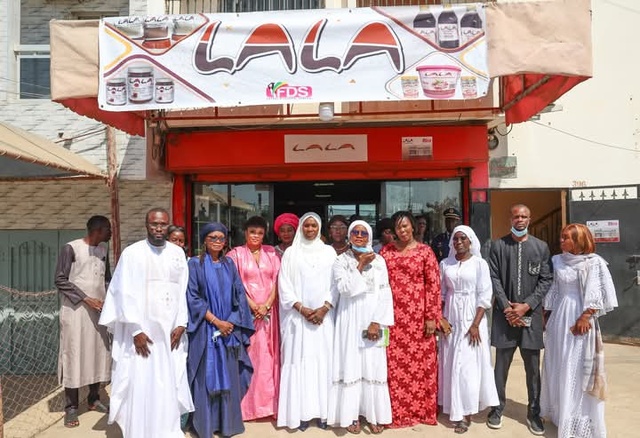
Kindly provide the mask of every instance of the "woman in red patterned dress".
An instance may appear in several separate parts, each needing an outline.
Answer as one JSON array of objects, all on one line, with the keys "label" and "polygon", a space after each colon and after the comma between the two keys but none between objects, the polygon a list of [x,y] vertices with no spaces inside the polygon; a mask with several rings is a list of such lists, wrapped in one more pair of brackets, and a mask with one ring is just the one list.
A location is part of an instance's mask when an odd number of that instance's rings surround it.
[{"label": "woman in red patterned dress", "polygon": [[388,366],[388,382],[391,399],[393,423],[391,427],[408,427],[418,424],[437,425],[437,350],[435,333],[437,323],[441,317],[440,296],[440,277],[438,264],[434,254],[429,246],[415,240],[414,235],[416,227],[415,219],[409,211],[399,211],[392,216],[397,239],[380,250],[387,264],[394,303],[395,324],[390,331],[390,343],[387,350]]}]

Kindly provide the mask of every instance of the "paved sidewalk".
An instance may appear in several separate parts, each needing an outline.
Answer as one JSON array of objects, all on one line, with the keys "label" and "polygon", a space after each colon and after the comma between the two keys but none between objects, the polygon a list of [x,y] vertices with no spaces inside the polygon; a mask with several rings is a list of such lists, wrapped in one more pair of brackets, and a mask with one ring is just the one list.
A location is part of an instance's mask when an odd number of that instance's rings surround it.
[{"label": "paved sidewalk", "polygon": [[[637,409],[640,404],[640,347],[614,344],[606,344],[605,350],[609,389],[609,397],[606,403],[606,415],[609,438],[640,436],[640,416]],[[517,352],[511,370],[507,389],[508,403],[503,420],[503,428],[496,431],[488,429],[484,423],[486,413],[477,415],[466,437],[533,437],[528,431],[526,424],[526,392],[523,365]],[[60,421],[36,437],[43,438],[122,438],[121,432],[116,425],[109,426],[105,415],[89,412],[85,412],[80,415],[81,426],[75,429],[66,429]],[[246,433],[242,436],[255,438],[290,437],[292,433],[301,438],[325,438],[351,436],[343,428],[324,431],[312,426],[305,433],[283,429],[277,429],[269,422],[246,422]],[[384,431],[383,436],[387,438],[408,438],[429,436],[429,438],[452,437],[456,436],[446,417],[440,416],[438,426],[418,426],[411,428]],[[556,428],[548,424],[545,437],[552,438],[557,436]],[[366,426],[361,435],[371,435]]]}]

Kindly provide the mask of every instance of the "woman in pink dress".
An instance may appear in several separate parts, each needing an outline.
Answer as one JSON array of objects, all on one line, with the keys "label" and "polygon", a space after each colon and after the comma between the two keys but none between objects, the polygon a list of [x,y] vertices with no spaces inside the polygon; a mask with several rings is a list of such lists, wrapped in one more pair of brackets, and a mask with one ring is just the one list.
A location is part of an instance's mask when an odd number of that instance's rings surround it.
[{"label": "woman in pink dress", "polygon": [[437,351],[435,334],[436,328],[441,316],[440,293],[440,277],[438,264],[431,247],[415,240],[416,221],[410,212],[403,211],[393,214],[392,219],[397,239],[380,250],[380,255],[386,260],[394,304],[395,325],[390,329],[390,341],[387,349],[388,371],[388,383],[391,399],[393,424],[389,427],[408,427],[418,424],[437,425]]},{"label": "woman in pink dress", "polygon": [[277,294],[277,280],[280,267],[280,260],[272,246],[262,244],[268,227],[263,217],[255,216],[248,219],[244,225],[245,245],[234,248],[228,255],[235,262],[247,294],[248,303],[254,318],[255,332],[251,338],[248,353],[255,370],[248,391],[241,403],[243,421],[247,421],[266,417],[275,417],[277,412],[280,366],[280,345]]}]

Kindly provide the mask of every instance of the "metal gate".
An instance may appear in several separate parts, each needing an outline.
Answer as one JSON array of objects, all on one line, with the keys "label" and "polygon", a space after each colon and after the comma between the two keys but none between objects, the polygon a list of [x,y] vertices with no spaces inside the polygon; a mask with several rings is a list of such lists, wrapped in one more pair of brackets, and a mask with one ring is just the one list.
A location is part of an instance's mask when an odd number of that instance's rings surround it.
[{"label": "metal gate", "polygon": [[[619,242],[597,243],[597,253],[607,261],[615,284],[619,306],[612,314],[603,318],[601,322],[603,333],[611,337],[640,339],[640,288],[639,284],[640,264],[640,228],[638,224],[640,217],[640,199],[638,199],[638,186],[627,186],[623,187],[608,187],[572,189],[569,203],[569,222],[587,223],[589,221],[619,221]],[[609,240],[616,240],[614,226]]]},{"label": "metal gate", "polygon": [[54,272],[60,247],[69,241],[82,236],[84,232],[80,230],[30,230],[26,231],[0,231],[0,344],[0,374],[51,374],[56,372],[59,335],[59,325],[58,321],[59,303],[58,295],[54,288]]}]

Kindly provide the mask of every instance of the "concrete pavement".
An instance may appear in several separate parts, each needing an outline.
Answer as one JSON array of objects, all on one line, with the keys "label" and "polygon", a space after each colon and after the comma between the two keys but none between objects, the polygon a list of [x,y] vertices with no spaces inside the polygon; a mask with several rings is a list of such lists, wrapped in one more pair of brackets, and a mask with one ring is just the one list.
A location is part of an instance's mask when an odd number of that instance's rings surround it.
[{"label": "concrete pavement", "polygon": [[[609,438],[616,438],[640,436],[640,416],[637,409],[640,404],[640,347],[627,345],[606,344],[605,351],[609,390],[606,405],[606,418]],[[485,424],[486,413],[479,414],[474,417],[474,422],[466,435],[480,438],[521,437],[533,436],[528,431],[526,424],[526,391],[523,364],[517,352],[511,370],[507,389],[508,403],[503,420],[503,428],[497,431],[488,429]],[[43,438],[122,438],[121,432],[116,425],[107,425],[106,416],[92,412],[83,412],[80,416],[81,427],[69,430],[63,426],[62,419],[35,437]],[[333,436],[346,437],[351,436],[343,429],[332,429],[324,431],[312,426],[305,432],[277,429],[270,421],[246,423],[246,433],[242,436],[260,438],[284,438],[294,434],[301,438],[329,438]],[[419,426],[403,429],[385,430],[382,435],[387,438],[410,438],[427,435],[431,438],[451,437],[455,436],[447,417],[440,416],[438,426]],[[547,423],[545,436],[550,438],[557,437],[556,427]],[[368,429],[364,426],[362,435],[371,435]]]}]

